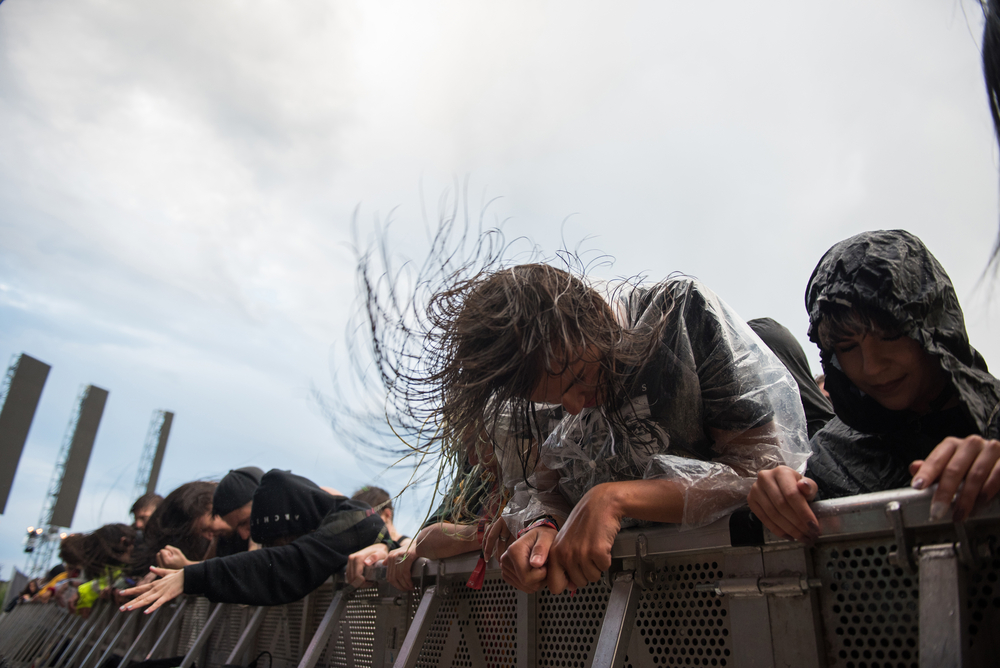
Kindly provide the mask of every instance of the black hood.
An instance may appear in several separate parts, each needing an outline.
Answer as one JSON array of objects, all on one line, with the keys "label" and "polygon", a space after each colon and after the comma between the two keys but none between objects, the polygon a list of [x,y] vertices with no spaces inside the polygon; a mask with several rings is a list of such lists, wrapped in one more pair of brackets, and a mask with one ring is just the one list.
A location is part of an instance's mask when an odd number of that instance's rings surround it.
[{"label": "black hood", "polygon": [[326,516],[337,508],[344,498],[331,495],[310,480],[287,471],[274,469],[264,474],[254,494],[251,515],[251,536],[255,542],[265,544],[285,536],[305,534],[317,530]]},{"label": "black hood", "polygon": [[[810,278],[805,297],[810,319],[809,338],[819,344],[818,328],[826,304],[882,310],[896,319],[904,334],[919,342],[925,350],[936,357],[950,378],[966,416],[982,435],[990,434],[1000,405],[1000,382],[989,374],[985,360],[970,344],[964,323],[964,317],[952,283],[941,265],[917,237],[903,230],[864,232],[836,244],[822,258]],[[826,376],[826,386],[839,419],[858,431],[873,434],[895,431],[911,423],[917,417],[908,411],[889,411],[856,388],[839,368],[831,351],[822,351],[821,358]]]}]

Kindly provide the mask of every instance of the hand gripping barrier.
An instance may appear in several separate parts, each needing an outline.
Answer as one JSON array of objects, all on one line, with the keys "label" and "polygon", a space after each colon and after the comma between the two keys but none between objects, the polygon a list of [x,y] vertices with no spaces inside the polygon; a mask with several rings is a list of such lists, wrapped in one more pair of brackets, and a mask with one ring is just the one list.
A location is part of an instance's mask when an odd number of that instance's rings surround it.
[{"label": "hand gripping barrier", "polygon": [[249,664],[260,656],[276,668],[378,667],[385,668],[542,666],[556,668],[644,668],[676,666],[876,668],[1000,666],[1000,501],[980,508],[964,524],[928,520],[931,491],[898,490],[813,504],[823,535],[813,547],[777,539],[740,513],[698,530],[683,532],[666,525],[623,532],[614,543],[612,567],[602,579],[572,594],[524,594],[503,583],[497,563],[489,564],[481,591],[464,586],[478,559],[474,554],[436,562],[419,561],[414,566],[415,592],[399,592],[386,584],[382,567],[368,571],[377,584],[357,591],[332,579],[300,602],[267,608],[213,603],[195,597],[180,598],[153,614],[123,613],[101,602],[86,621],[51,605],[21,605],[0,619],[0,664],[39,668],[115,668],[139,661],[177,657],[171,666],[207,668]]}]

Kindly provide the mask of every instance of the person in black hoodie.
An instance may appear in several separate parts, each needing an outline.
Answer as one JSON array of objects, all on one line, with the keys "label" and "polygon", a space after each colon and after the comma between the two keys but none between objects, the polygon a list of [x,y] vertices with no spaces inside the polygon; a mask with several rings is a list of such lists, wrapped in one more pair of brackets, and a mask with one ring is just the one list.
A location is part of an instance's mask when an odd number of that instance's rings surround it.
[{"label": "person in black hoodie", "polygon": [[375,543],[389,541],[385,526],[378,514],[366,504],[330,494],[311,481],[286,471],[272,470],[264,475],[253,496],[251,523],[251,538],[265,547],[258,550],[208,560],[177,570],[151,568],[162,579],[122,592],[139,597],[120,608],[128,611],[148,605],[147,614],[181,594],[201,594],[215,602],[255,605],[280,605],[301,599],[347,565],[351,554]]},{"label": "person in black hoodie", "polygon": [[825,254],[811,276],[805,299],[810,316],[809,338],[818,344],[836,417],[813,437],[805,477],[786,467],[761,472],[747,499],[752,510],[774,533],[809,542],[818,536],[818,524],[808,501],[881,491],[909,485],[919,490],[939,482],[931,507],[931,520],[942,520],[954,503],[954,521],[963,521],[977,501],[987,501],[1000,492],[1000,382],[989,373],[984,358],[970,345],[957,295],[945,271],[919,239],[905,230],[866,232],[836,244]]}]

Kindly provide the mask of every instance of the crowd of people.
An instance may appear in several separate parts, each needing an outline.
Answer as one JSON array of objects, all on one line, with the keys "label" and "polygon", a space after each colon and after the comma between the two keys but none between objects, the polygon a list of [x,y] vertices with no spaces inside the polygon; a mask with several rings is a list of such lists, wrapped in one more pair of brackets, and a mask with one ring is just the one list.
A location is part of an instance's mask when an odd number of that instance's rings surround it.
[{"label": "crowd of people", "polygon": [[18,600],[27,603],[55,603],[85,617],[99,598],[114,599],[118,605],[133,607],[137,593],[154,600],[151,611],[182,593],[205,595],[215,601],[273,606],[301,599],[332,575],[345,571],[352,586],[364,585],[364,567],[373,565],[393,550],[408,545],[409,539],[398,532],[393,523],[393,497],[378,487],[364,487],[348,499],[334,488],[324,487],[288,471],[244,467],[231,471],[219,481],[195,481],[181,485],[164,498],[150,493],[137,500],[131,510],[133,524],[108,524],[90,533],[69,534],[60,541],[58,565],[42,578],[31,581]]},{"label": "crowd of people", "polygon": [[611,564],[611,546],[622,528],[668,522],[686,529],[716,521],[744,507],[777,536],[811,543],[821,536],[812,501],[905,487],[924,489],[935,485],[931,519],[961,521],[1000,490],[1000,384],[969,342],[956,292],[942,266],[915,235],[899,230],[862,233],[834,245],[819,261],[805,289],[809,339],[819,347],[824,376],[814,380],[805,353],[789,330],[768,317],[745,322],[710,288],[689,277],[673,276],[654,285],[601,283],[548,263],[505,265],[499,256],[485,257],[443,276],[428,302],[420,305],[428,318],[414,326],[412,303],[395,311],[371,291],[367,296],[374,347],[393,418],[410,416],[442,454],[438,479],[447,483],[440,505],[411,540],[393,526],[393,496],[375,487],[365,487],[350,498],[290,472],[249,467],[232,470],[219,482],[187,482],[162,499],[148,494],[133,505],[133,525],[115,524],[62,540],[61,564],[27,599],[57,602],[83,615],[102,596],[115,598],[124,610],[154,610],[181,594],[198,594],[222,602],[272,606],[300,599],[337,572],[352,586],[363,586],[365,567],[384,562],[389,583],[401,590],[411,590],[413,562],[479,552],[480,562],[468,585],[480,586],[486,561],[497,557],[505,581],[526,592],[575,590],[599,579]]}]

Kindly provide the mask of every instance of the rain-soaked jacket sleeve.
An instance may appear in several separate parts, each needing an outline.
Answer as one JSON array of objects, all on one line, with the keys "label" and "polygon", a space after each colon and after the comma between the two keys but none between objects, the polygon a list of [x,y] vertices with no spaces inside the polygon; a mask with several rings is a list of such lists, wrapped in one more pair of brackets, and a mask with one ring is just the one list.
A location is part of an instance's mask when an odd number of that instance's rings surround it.
[{"label": "rain-soaked jacket sleeve", "polygon": [[[513,532],[543,514],[565,515],[565,506],[571,507],[593,486],[607,482],[641,479],[674,480],[684,488],[683,529],[707,524],[742,506],[758,471],[784,464],[802,471],[809,452],[802,406],[794,380],[779,360],[722,300],[694,280],[673,280],[648,291],[639,289],[623,298],[629,326],[665,319],[661,349],[638,374],[632,393],[619,411],[628,431],[610,425],[606,407],[583,410],[579,415],[565,417],[542,446],[542,465],[536,472],[536,481],[507,505],[506,516]],[[557,490],[565,499],[564,507],[552,496]],[[560,478],[554,490],[551,482],[556,474]]]}]

